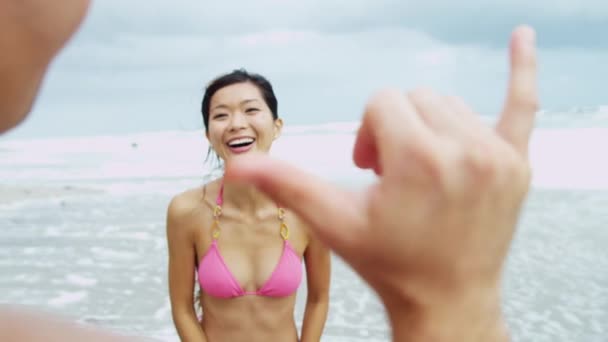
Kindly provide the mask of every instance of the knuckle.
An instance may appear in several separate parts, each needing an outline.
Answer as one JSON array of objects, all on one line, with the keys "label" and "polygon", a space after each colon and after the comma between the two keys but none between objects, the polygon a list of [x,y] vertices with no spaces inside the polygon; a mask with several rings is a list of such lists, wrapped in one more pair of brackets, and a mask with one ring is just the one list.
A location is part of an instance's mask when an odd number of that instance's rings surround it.
[{"label": "knuckle", "polygon": [[488,181],[496,176],[499,165],[497,158],[491,153],[490,148],[481,142],[471,144],[467,148],[465,152],[464,150],[463,162],[466,168],[471,172],[473,177],[481,181]]},{"label": "knuckle", "polygon": [[457,95],[448,94],[443,96],[445,97],[445,98],[451,101],[457,102],[462,101],[462,97],[461,97]]},{"label": "knuckle", "polygon": [[453,145],[444,140],[443,145],[440,149],[426,149],[420,148],[411,154],[415,154],[419,163],[426,173],[429,178],[445,186],[452,175],[453,171],[453,157],[455,152],[458,148],[458,146]]},{"label": "knuckle", "polygon": [[402,158],[395,158],[395,168],[401,176],[410,179],[416,179],[422,182],[430,182],[434,183],[441,182],[445,176],[449,172],[449,168],[446,164],[447,160],[438,150],[430,149],[427,145],[420,143],[403,141],[399,141],[394,145],[401,152]]},{"label": "knuckle", "polygon": [[397,88],[384,88],[374,92],[367,102],[365,108],[365,112],[373,112],[382,111],[386,106],[388,102],[393,102],[398,99],[402,98],[404,96],[403,91]]},{"label": "knuckle", "polygon": [[506,164],[503,168],[505,171],[505,178],[510,179],[514,181],[521,182],[527,182],[529,179],[531,174],[530,169],[528,164],[522,160],[519,155],[512,153],[511,158],[507,158],[507,162],[504,163]]},{"label": "knuckle", "polygon": [[419,100],[424,100],[433,98],[435,96],[435,92],[430,88],[421,86],[414,89],[408,92],[408,97],[414,101]]},{"label": "knuckle", "polygon": [[465,105],[465,102],[463,98],[459,96],[453,95],[447,95],[443,98],[449,103],[461,106]]},{"label": "knuckle", "polygon": [[416,153],[417,159],[423,167],[425,172],[433,179],[438,180],[442,180],[444,179],[449,168],[447,165],[447,161],[439,155],[431,153],[421,148],[411,152]]}]

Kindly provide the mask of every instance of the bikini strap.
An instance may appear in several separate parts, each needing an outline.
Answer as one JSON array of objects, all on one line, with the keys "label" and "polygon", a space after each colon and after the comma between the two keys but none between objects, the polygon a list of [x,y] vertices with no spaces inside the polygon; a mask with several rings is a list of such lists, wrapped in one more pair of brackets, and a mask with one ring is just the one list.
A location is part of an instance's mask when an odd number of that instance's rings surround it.
[{"label": "bikini strap", "polygon": [[223,196],[224,186],[223,179],[220,184],[220,187],[217,198],[216,199],[216,205],[219,206],[223,205]]},{"label": "bikini strap", "polygon": [[[220,184],[220,188],[216,200],[216,205],[214,209],[213,215],[212,234],[214,241],[219,237],[220,233],[219,219],[222,215],[223,195],[224,185],[223,178]],[[277,216],[280,223],[280,235],[284,240],[288,240],[289,236],[289,228],[285,221],[285,209],[279,206],[277,208]]]},{"label": "bikini strap", "polygon": [[289,237],[289,229],[286,223],[285,222],[285,212],[284,208],[280,207],[278,207],[278,218],[280,222],[280,234],[282,238],[286,241]]},{"label": "bikini strap", "polygon": [[223,181],[222,181],[218,195],[216,199],[216,204],[213,211],[213,221],[211,230],[213,239],[215,241],[219,237],[220,233],[219,218],[220,218],[222,214],[223,194]]}]

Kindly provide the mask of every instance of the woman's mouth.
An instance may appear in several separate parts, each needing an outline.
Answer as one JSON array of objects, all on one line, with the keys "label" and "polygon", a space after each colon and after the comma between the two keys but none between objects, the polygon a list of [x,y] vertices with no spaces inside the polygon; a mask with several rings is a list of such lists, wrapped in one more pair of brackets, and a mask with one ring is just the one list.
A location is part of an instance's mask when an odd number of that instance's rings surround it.
[{"label": "woman's mouth", "polygon": [[247,137],[245,138],[238,138],[231,140],[227,143],[227,145],[231,152],[236,153],[240,153],[247,152],[252,147],[255,140],[254,138]]}]

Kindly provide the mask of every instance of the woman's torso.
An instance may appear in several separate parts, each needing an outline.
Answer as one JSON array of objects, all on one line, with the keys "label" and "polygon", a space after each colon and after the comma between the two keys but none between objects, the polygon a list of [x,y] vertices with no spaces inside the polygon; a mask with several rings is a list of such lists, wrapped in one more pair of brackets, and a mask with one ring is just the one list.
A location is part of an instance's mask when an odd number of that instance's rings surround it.
[{"label": "woman's torso", "polygon": [[[215,181],[206,186],[200,207],[200,214],[192,217],[199,221],[193,227],[198,227],[193,234],[197,270],[198,275],[205,277],[205,269],[198,267],[202,258],[208,255],[215,239],[217,258],[226,272],[223,276],[232,278],[234,284],[248,294],[230,298],[220,298],[202,289],[200,293],[200,302],[203,312],[202,327],[210,341],[266,341],[270,340],[297,341],[297,332],[294,319],[295,289],[280,296],[265,296],[253,294],[265,286],[276,271],[286,271],[285,267],[277,269],[279,263],[289,251],[300,261],[308,243],[308,237],[299,221],[287,212],[284,221],[289,229],[286,243],[280,232],[280,223],[277,206],[269,206],[252,213],[239,212],[227,203],[222,206],[222,213],[218,220],[219,226],[219,235],[214,238],[212,229],[215,201],[220,190],[221,182]],[[299,273],[303,266],[298,262]],[[295,277],[296,269],[286,269],[293,272]],[[215,277],[220,275],[208,274]]]}]

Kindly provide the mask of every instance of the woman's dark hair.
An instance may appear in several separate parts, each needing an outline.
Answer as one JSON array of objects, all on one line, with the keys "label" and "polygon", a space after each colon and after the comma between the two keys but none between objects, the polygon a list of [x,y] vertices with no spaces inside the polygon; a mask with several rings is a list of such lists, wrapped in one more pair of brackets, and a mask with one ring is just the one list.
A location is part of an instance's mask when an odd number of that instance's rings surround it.
[{"label": "woman's dark hair", "polygon": [[278,103],[271,84],[266,78],[258,74],[250,73],[243,69],[239,69],[227,74],[222,75],[210,82],[206,89],[202,102],[202,107],[201,109],[205,131],[208,131],[210,102],[213,95],[219,90],[227,86],[239,83],[250,83],[256,86],[260,91],[264,100],[271,111],[274,120],[278,119]]},{"label": "woman's dark hair", "polygon": [[[210,107],[211,98],[218,90],[231,85],[241,83],[250,83],[257,87],[261,93],[264,100],[271,112],[274,120],[278,119],[278,103],[271,84],[265,77],[255,73],[250,73],[243,69],[239,69],[220,76],[211,81],[207,86],[202,101],[201,111],[205,128],[205,132],[208,132],[209,125]],[[205,161],[209,159],[212,150],[210,146]],[[217,157],[218,163],[221,163],[218,155]]]}]

